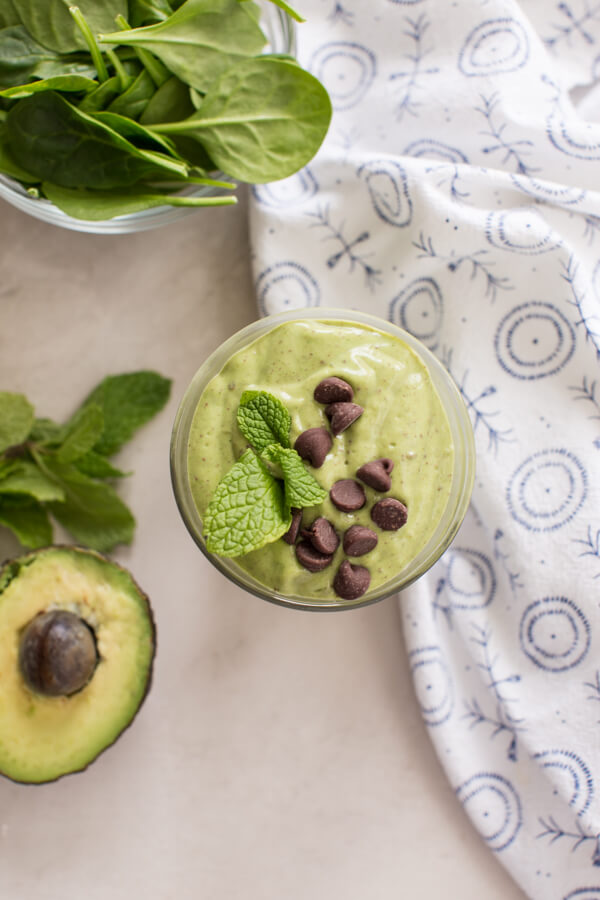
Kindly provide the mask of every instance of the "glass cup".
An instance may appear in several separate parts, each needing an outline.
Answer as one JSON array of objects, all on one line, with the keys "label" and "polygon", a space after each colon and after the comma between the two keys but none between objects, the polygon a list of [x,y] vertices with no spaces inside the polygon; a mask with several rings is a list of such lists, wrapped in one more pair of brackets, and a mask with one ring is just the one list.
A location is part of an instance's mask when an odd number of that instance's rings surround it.
[{"label": "glass cup", "polygon": [[[100,221],[89,221],[71,217],[46,199],[31,196],[20,183],[0,173],[0,197],[22,211],[47,223],[80,232],[103,234],[124,234],[148,230],[177,221],[190,214],[199,212],[199,208],[187,207],[162,206]],[[283,11],[267,0],[259,0],[261,15],[260,23],[267,40],[264,52],[294,55],[296,50],[294,21]],[[176,193],[182,196],[203,197],[229,195],[231,191],[211,186],[196,185],[187,187]],[[234,180],[217,172],[210,175],[216,179],[227,177],[228,182]]]},{"label": "glass cup", "polygon": [[[368,314],[352,310],[316,307],[308,309],[293,310],[259,319],[236,333],[217,348],[195,374],[181,401],[173,427],[170,456],[172,484],[178,508],[187,528],[197,545],[214,566],[233,583],[256,596],[286,607],[319,610],[333,610],[361,607],[383,599],[406,588],[428,570],[439,558],[452,542],[467,511],[473,486],[475,470],[475,447],[471,422],[460,392],[446,370],[428,348],[410,334],[391,323]],[[264,585],[237,564],[234,559],[217,556],[207,550],[202,531],[202,520],[193,499],[188,472],[188,442],[193,418],[199,399],[211,379],[219,373],[229,358],[272,329],[285,322],[311,319],[339,323],[362,324],[389,334],[402,340],[414,351],[428,371],[448,418],[454,446],[454,465],[450,490],[447,502],[436,529],[427,542],[405,566],[386,582],[368,591],[356,600],[344,600],[331,592],[331,596],[323,599],[297,594],[283,594]]]}]

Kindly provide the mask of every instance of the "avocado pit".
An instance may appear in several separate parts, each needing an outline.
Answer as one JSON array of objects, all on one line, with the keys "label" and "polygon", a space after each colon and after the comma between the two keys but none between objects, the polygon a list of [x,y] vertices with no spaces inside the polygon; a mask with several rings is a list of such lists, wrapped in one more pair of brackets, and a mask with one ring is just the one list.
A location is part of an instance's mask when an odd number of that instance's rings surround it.
[{"label": "avocado pit", "polygon": [[98,655],[94,631],[82,618],[69,610],[57,609],[40,613],[31,620],[22,632],[19,648],[19,666],[23,679],[32,691],[47,696],[68,696],[80,690],[90,681],[98,661]]}]

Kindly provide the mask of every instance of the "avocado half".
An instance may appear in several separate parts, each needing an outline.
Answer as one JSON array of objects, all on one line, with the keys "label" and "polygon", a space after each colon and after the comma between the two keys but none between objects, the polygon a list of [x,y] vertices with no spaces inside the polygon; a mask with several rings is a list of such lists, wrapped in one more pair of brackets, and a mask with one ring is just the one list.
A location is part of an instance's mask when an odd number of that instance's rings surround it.
[{"label": "avocado half", "polygon": [[134,718],[149,689],[155,650],[155,628],[149,600],[125,569],[95,552],[77,547],[55,546],[32,552],[5,563],[0,570],[0,773],[15,781],[27,783],[45,783],[85,768],[122,733]]}]

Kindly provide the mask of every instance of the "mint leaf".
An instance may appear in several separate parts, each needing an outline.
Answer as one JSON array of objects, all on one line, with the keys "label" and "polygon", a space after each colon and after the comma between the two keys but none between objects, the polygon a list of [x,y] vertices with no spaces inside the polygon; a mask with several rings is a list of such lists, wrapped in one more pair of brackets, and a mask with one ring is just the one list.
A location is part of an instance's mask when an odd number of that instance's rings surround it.
[{"label": "mint leaf", "polygon": [[21,461],[8,476],[0,480],[0,495],[13,494],[21,494],[28,495],[41,502],[58,501],[64,500],[64,491],[55,481],[44,474],[34,463],[27,461]]},{"label": "mint leaf", "polygon": [[10,529],[24,547],[33,549],[51,544],[53,536],[52,526],[44,507],[35,501],[29,501],[25,503],[15,502],[3,497],[0,501],[0,524]]},{"label": "mint leaf", "polygon": [[282,472],[285,486],[285,500],[287,507],[303,508],[316,505],[322,502],[327,497],[327,491],[322,488],[311,473],[305,466],[296,450],[282,447],[275,443],[264,449],[264,457],[279,466]]},{"label": "mint leaf", "polygon": [[0,453],[12,446],[24,442],[28,436],[34,421],[34,409],[23,394],[0,392]]},{"label": "mint leaf", "polygon": [[73,464],[65,464],[56,459],[44,458],[44,467],[57,481],[64,492],[65,498],[63,502],[54,502],[49,504],[49,508],[53,515],[78,542],[101,552],[107,552],[120,543],[131,543],[136,520],[128,508],[109,485],[94,480],[83,474]]},{"label": "mint leaf", "polygon": [[91,403],[78,410],[67,424],[62,442],[56,454],[57,458],[62,462],[70,462],[79,458],[92,449],[102,435],[104,427],[104,417],[101,407],[95,403]]},{"label": "mint leaf", "polygon": [[287,531],[291,522],[291,515],[285,507],[282,487],[252,450],[248,449],[221,480],[208,506],[203,523],[207,549],[211,552],[228,557],[235,557],[251,552],[277,539]]},{"label": "mint leaf", "polygon": [[291,423],[291,416],[283,404],[275,397],[269,393],[262,391],[245,391],[242,395],[237,415],[237,421],[241,432],[259,453],[270,444],[278,443],[285,447],[290,447],[289,434]]},{"label": "mint leaf", "polygon": [[37,443],[60,443],[64,434],[65,428],[59,425],[52,420],[45,418],[36,418],[34,422],[29,436],[31,440]]},{"label": "mint leaf", "polygon": [[100,479],[124,477],[131,473],[124,472],[115,467],[103,456],[92,450],[75,460],[74,464],[79,471],[91,477]]},{"label": "mint leaf", "polygon": [[105,378],[86,399],[82,405],[84,408],[96,403],[101,409],[104,417],[104,430],[93,449],[101,455],[110,456],[129,440],[135,431],[153,417],[167,403],[170,393],[171,381],[152,371],[139,371]]}]

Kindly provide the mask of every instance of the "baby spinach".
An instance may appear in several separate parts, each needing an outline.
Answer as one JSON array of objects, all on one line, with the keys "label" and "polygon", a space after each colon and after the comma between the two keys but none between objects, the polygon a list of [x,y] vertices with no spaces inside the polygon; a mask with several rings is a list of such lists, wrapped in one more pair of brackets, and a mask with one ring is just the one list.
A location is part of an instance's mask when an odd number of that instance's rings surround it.
[{"label": "baby spinach", "polygon": [[58,55],[42,45],[32,37],[22,25],[13,25],[0,30],[0,86],[5,87],[13,86],[29,80],[36,73],[36,69],[42,62],[56,60]]},{"label": "baby spinach", "polygon": [[21,22],[33,38],[43,45],[61,54],[87,49],[86,40],[69,12],[69,6],[78,5],[93,32],[105,31],[113,27],[116,15],[127,15],[127,0],[77,0],[76,4],[65,0],[17,0],[16,4]]},{"label": "baby spinach", "polygon": [[118,190],[104,190],[70,189],[47,183],[42,186],[47,198],[68,215],[74,218],[90,221],[99,221],[130,214],[166,205],[195,208],[233,205],[237,202],[234,196],[199,197],[174,195],[148,187],[134,186]]},{"label": "baby spinach", "polygon": [[157,22],[163,21],[171,15],[173,10],[167,0],[129,0],[129,21],[132,27],[138,27]]},{"label": "baby spinach", "polygon": [[19,101],[9,112],[5,126],[8,130],[8,149],[15,158],[42,181],[48,181],[67,187],[111,188],[130,185],[141,180],[183,176],[187,173],[187,167],[175,159],[139,148],[108,126],[71,105],[56,92],[44,92]]},{"label": "baby spinach", "polygon": [[12,0],[0,0],[0,30],[11,25],[16,25],[20,24],[20,19]]},{"label": "baby spinach", "polygon": [[307,163],[318,149],[331,118],[331,102],[325,89],[318,80],[295,64],[265,56],[244,61],[228,71],[211,87],[198,111],[182,122],[159,124],[152,126],[156,132],[170,134],[186,134],[200,141],[216,164],[226,173],[243,181],[259,183],[287,177]]},{"label": "baby spinach", "polygon": [[172,141],[153,132],[138,122],[109,110],[97,112],[94,116],[95,120],[109,127],[115,132],[130,141],[137,147],[179,158]]},{"label": "baby spinach", "polygon": [[238,0],[187,0],[165,21],[154,25],[99,36],[99,43],[120,43],[148,50],[160,59],[174,75],[203,92],[213,80],[241,59],[260,53],[265,43],[265,37],[257,23]]},{"label": "baby spinach", "polygon": [[126,89],[112,100],[107,109],[111,111],[135,120],[141,116],[156,91],[155,85],[147,71],[143,69]]},{"label": "baby spinach", "polygon": [[190,98],[190,88],[175,76],[173,76],[157,90],[149,101],[140,117],[140,123],[147,125],[163,122],[176,121],[186,118],[193,113],[194,107]]},{"label": "baby spinach", "polygon": [[74,75],[57,75],[49,78],[35,81],[26,84],[13,86],[0,91],[0,97],[11,99],[20,99],[35,93],[51,90],[62,92],[89,93],[98,87],[97,82],[84,76]]}]

